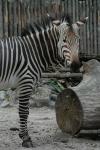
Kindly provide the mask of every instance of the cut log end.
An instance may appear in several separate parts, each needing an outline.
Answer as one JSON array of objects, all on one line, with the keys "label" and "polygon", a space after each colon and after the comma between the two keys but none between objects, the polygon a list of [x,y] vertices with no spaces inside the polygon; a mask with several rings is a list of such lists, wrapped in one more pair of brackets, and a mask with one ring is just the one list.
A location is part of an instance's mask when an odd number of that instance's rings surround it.
[{"label": "cut log end", "polygon": [[71,89],[66,89],[64,90],[58,95],[57,100],[55,106],[56,113],[56,117],[57,123],[60,129],[64,132],[68,133],[72,135],[74,135],[79,132],[82,124],[83,118],[83,112],[81,104],[78,97],[75,92]]}]

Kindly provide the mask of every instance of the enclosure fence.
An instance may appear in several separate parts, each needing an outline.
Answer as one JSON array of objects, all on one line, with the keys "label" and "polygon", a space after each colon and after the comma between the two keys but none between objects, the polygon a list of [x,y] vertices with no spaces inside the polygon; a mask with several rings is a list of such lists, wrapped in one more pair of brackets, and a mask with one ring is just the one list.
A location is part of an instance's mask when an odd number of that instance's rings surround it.
[{"label": "enclosure fence", "polygon": [[81,26],[80,33],[80,52],[81,56],[88,57],[96,57],[100,58],[100,0],[0,0],[0,38],[4,38],[4,37],[20,35],[22,30],[25,26],[26,24],[31,23],[31,24],[34,22],[41,21],[42,17],[46,16],[48,12],[52,17],[57,17],[61,15],[63,12],[66,13],[70,14],[70,15],[72,18],[73,22],[74,22],[80,19],[80,18],[88,16],[89,18],[88,23],[82,27]]}]

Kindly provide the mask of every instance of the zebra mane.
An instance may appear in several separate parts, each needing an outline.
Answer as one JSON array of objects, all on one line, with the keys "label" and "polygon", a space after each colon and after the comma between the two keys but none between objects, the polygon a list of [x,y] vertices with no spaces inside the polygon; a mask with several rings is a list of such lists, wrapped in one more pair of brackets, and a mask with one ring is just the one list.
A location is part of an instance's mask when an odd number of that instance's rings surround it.
[{"label": "zebra mane", "polygon": [[63,21],[67,22],[68,27],[69,25],[69,30],[72,31],[73,31],[73,27],[72,26],[73,22],[72,21],[72,17],[68,14],[64,14],[61,16],[61,20],[63,23]]},{"label": "zebra mane", "polygon": [[35,34],[36,32],[36,28],[40,33],[41,31],[41,29],[47,30],[46,29],[48,26],[50,28],[52,24],[52,21],[55,20],[59,19],[61,22],[66,21],[68,23],[68,27],[69,25],[71,32],[73,30],[72,27],[72,21],[70,15],[66,14],[68,15],[64,14],[62,16],[58,18],[54,18],[50,16],[45,17],[41,19],[42,21],[41,22],[37,21],[37,23],[35,22],[32,24],[27,24],[26,27],[23,28],[21,33],[21,37],[22,36],[30,35],[31,33]]},{"label": "zebra mane", "polygon": [[61,20],[62,22],[65,21],[70,25],[72,25],[72,20],[70,15],[68,14],[62,14],[61,16]]},{"label": "zebra mane", "polygon": [[42,28],[43,29],[46,30],[47,27],[51,28],[49,27],[52,25],[52,21],[51,18],[47,17],[44,18],[43,18],[41,22],[39,21],[35,22],[32,24],[26,24],[26,26],[22,29],[21,36],[24,36],[32,34],[31,33],[35,34],[36,32],[36,28],[40,33]]}]

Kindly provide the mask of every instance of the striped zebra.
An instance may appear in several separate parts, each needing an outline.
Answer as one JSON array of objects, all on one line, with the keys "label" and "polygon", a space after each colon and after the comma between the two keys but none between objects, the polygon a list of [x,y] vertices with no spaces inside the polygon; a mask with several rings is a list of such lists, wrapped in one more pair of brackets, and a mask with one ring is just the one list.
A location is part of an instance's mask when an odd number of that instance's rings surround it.
[{"label": "striped zebra", "polygon": [[67,16],[61,18],[61,20],[46,21],[46,19],[40,24],[39,25],[35,24],[26,29],[21,36],[13,37],[6,38],[0,41],[0,90],[9,88],[18,90],[19,108],[20,128],[19,132],[19,136],[22,140],[22,146],[25,147],[32,147],[33,145],[30,137],[28,133],[27,125],[27,121],[29,112],[29,100],[32,93],[32,91],[37,82],[39,81],[41,77],[41,73],[45,71],[48,67],[48,66],[53,65],[59,63],[59,55],[61,59],[65,58],[68,62],[68,65],[73,68],[78,69],[79,69],[79,64],[80,66],[78,51],[79,53],[79,37],[78,32],[79,26],[85,23],[87,19],[87,18],[84,19],[73,24],[70,20],[71,19]]}]

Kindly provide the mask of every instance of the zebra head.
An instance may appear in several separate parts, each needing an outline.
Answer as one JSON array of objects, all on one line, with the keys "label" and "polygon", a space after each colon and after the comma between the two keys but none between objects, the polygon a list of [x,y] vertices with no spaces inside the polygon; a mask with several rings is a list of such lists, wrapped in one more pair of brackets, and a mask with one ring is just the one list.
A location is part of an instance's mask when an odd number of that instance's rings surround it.
[{"label": "zebra head", "polygon": [[79,52],[79,27],[84,24],[85,24],[88,18],[88,17],[85,18],[80,20],[80,21],[75,22],[77,23],[72,23],[72,22],[69,16],[65,16],[67,17],[63,17],[62,20],[54,20],[53,22],[56,26],[59,33],[58,49],[60,57],[65,59],[65,62],[67,62],[67,66],[69,66],[73,72],[77,72],[78,71],[80,67]]}]

